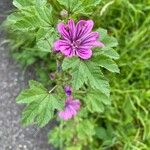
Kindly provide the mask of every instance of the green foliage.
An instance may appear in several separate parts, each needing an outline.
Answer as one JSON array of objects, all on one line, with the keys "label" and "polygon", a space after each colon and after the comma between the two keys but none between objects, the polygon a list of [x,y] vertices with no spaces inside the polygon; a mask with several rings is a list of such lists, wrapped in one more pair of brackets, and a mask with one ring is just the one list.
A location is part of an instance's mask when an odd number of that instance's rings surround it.
[{"label": "green foliage", "polygon": [[77,0],[56,0],[60,3],[59,4],[63,6],[65,10],[66,9],[72,16],[76,16],[80,14],[87,15],[91,14],[93,11],[94,7],[96,7],[99,3],[100,5],[101,0],[79,0],[81,1]]},{"label": "green foliage", "polygon": [[[78,120],[78,118],[77,118],[73,121],[75,122],[70,121],[66,122],[61,122],[61,126],[60,127],[56,127],[51,131],[50,131],[48,136],[49,138],[49,142],[55,144],[53,145],[57,146],[61,145],[61,149],[66,148],[62,145],[69,145],[66,147],[67,149],[71,150],[76,148],[80,150],[80,149],[82,150],[84,148],[84,145],[87,145],[88,143],[92,143],[95,132],[94,128],[95,124],[94,125],[93,120],[86,120],[88,119],[82,120]],[[83,145],[83,147],[81,146],[82,145]]]},{"label": "green foliage", "polygon": [[57,33],[54,27],[55,21],[53,11],[51,5],[47,3],[47,1],[36,0],[31,2],[32,1],[14,0],[14,4],[18,9],[18,11],[14,12],[14,13],[7,17],[7,19],[4,23],[5,28],[10,32],[9,38],[12,39],[11,42],[11,46],[13,50],[13,54],[16,59],[20,61],[20,60],[24,60],[22,62],[23,66],[27,67],[29,65],[36,63],[39,59],[43,59],[50,54],[50,53],[52,49],[52,45],[54,41],[57,37]]},{"label": "green foliage", "polygon": [[84,99],[85,102],[87,107],[88,108],[90,112],[94,113],[95,112],[102,113],[104,110],[104,105],[110,105],[111,103],[110,98],[104,94],[97,90],[98,91],[89,91],[87,95]]},{"label": "green foliage", "polygon": [[109,96],[109,86],[108,82],[104,77],[100,69],[97,64],[91,61],[83,61],[78,58],[65,58],[62,65],[64,71],[71,68],[71,70],[70,72],[72,76],[72,86],[73,86],[75,90],[77,90],[82,87],[84,83],[86,83],[90,85],[93,89],[97,89],[99,90],[108,96]]},{"label": "green foliage", "polygon": [[[61,150],[104,150],[108,149],[117,150],[149,150],[150,144],[150,115],[149,110],[150,94],[150,83],[149,75],[150,57],[149,59],[150,49],[149,45],[150,41],[149,34],[150,36],[150,5],[148,0],[138,0],[134,1],[124,0],[58,0],[14,0],[14,4],[16,9],[7,19],[4,24],[8,32],[8,36],[11,40],[11,44],[13,51],[13,56],[25,66],[34,65],[38,79],[44,84],[49,86],[57,84],[62,86],[56,88],[54,92],[49,93],[41,84],[31,80],[29,89],[23,91],[17,98],[17,102],[27,105],[23,112],[22,119],[23,124],[26,125],[35,123],[42,127],[48,123],[53,116],[55,110],[59,110],[63,107],[61,104],[65,98],[62,92],[64,85],[69,84],[73,86],[73,93],[75,97],[81,101],[81,107],[77,116],[73,119],[66,122],[61,121],[60,124],[50,131],[49,136],[49,142]],[[63,59],[59,54],[52,53],[53,41],[59,38],[56,31],[56,25],[60,20],[66,22],[70,17],[76,20],[85,19],[90,19],[94,20],[94,30],[100,33],[100,39],[106,46],[93,49],[93,56],[90,60],[84,61],[77,58],[67,58]],[[50,81],[48,76],[50,72],[54,72],[57,68],[58,62],[62,64],[63,72],[56,71],[56,81]],[[66,17],[60,14],[62,10],[66,10]],[[111,72],[121,73],[114,76]],[[110,80],[110,89],[107,78]],[[115,64],[116,60],[119,67]],[[55,61],[57,58],[57,66]],[[111,99],[109,96],[111,91]],[[120,59],[118,60],[120,54]]]},{"label": "green foliage", "polygon": [[112,72],[116,72],[119,73],[119,69],[115,62],[111,59],[118,59],[119,57],[118,53],[114,50],[114,46],[115,48],[118,44],[117,40],[113,37],[108,35],[107,32],[107,30],[100,28],[96,31],[99,32],[100,36],[101,36],[101,40],[104,44],[104,48],[103,46],[99,51],[98,47],[95,51],[95,58],[94,58],[98,65],[105,68],[106,69]]},{"label": "green foliage", "polygon": [[116,63],[112,60],[107,57],[99,55],[100,56],[96,56],[95,59],[95,63],[96,61],[98,65],[105,68],[106,69],[112,72],[116,72],[119,73],[120,72],[118,67]]},{"label": "green foliage", "polygon": [[48,92],[46,88],[44,88],[42,84],[31,80],[29,83],[29,89],[27,89],[21,92],[17,98],[17,103],[23,103],[27,104],[27,105],[22,114],[22,124],[26,126],[31,124],[36,123],[41,127],[45,126],[53,117],[54,116],[54,112],[57,108],[58,110],[62,109],[63,105],[62,103],[56,95],[51,93],[52,92]]},{"label": "green foliage", "polygon": [[28,0],[14,0],[13,3],[13,5],[19,9],[23,9],[23,8],[34,4],[35,2],[35,0],[32,1]]},{"label": "green foliage", "polygon": [[118,59],[119,57],[118,53],[114,50],[114,46],[115,48],[118,44],[118,41],[113,37],[108,35],[107,30],[100,28],[99,28],[95,31],[99,32],[101,40],[104,44],[104,45],[105,46],[100,49],[102,50],[96,49],[95,55],[104,55],[112,59]]}]

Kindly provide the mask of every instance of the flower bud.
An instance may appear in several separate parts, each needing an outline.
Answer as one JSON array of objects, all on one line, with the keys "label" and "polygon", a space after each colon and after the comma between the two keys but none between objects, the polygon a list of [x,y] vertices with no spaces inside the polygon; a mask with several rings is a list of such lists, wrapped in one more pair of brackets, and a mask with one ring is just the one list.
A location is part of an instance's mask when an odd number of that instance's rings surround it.
[{"label": "flower bud", "polygon": [[65,86],[64,90],[66,94],[68,97],[72,95],[72,88],[69,86]]},{"label": "flower bud", "polygon": [[60,12],[60,14],[62,18],[66,18],[68,16],[68,12],[64,9]]},{"label": "flower bud", "polygon": [[54,80],[55,78],[55,73],[50,73],[49,76],[51,80]]}]

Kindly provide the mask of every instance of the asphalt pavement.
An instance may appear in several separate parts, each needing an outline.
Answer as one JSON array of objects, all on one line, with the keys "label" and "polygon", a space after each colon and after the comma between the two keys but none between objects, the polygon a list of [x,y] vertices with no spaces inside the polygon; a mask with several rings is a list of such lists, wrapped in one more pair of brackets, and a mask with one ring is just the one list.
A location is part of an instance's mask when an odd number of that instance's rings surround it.
[{"label": "asphalt pavement", "polygon": [[[6,43],[6,37],[4,33],[0,32],[0,150],[55,150],[48,144],[47,143],[47,134],[49,130],[50,132],[51,125],[48,125],[47,127],[40,129],[34,126],[26,127],[28,128],[23,128],[20,124],[20,117],[23,106],[16,104],[15,99],[18,93],[26,86],[29,79],[33,79],[34,77],[32,72],[30,71],[26,71],[25,74],[19,64],[12,59],[10,55],[10,51]],[[0,25],[2,22],[10,12],[12,9],[12,0],[0,0]]]}]

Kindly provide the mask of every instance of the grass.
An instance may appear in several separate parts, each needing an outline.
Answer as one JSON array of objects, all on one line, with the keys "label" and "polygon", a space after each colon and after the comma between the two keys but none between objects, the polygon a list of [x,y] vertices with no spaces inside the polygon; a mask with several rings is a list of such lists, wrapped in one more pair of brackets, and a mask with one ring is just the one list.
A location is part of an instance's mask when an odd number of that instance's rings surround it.
[{"label": "grass", "polygon": [[[109,75],[108,73],[108,78],[111,79],[112,105],[98,121],[102,123],[101,119],[103,118],[103,123],[109,131],[112,137],[112,149],[135,150],[148,150],[150,147],[150,108],[150,37],[150,10],[150,2],[137,0],[136,1],[122,0],[114,1],[107,1],[109,2],[103,1],[104,5],[98,10],[96,11],[100,13],[96,16],[99,21],[97,24],[101,24],[102,27],[107,28],[112,33],[116,36],[119,41],[119,46],[117,50],[119,52],[120,56],[118,63],[121,71],[119,75]],[[98,15],[102,14],[101,19]],[[104,143],[103,147],[107,147]]]}]

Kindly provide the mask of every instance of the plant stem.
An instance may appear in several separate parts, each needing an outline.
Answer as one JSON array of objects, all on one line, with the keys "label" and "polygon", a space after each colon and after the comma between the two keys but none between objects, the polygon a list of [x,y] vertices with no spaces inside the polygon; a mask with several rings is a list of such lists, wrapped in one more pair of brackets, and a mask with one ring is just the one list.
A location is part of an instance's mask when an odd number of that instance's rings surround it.
[{"label": "plant stem", "polygon": [[48,92],[50,93],[58,86],[56,85]]},{"label": "plant stem", "polygon": [[59,126],[60,130],[60,147],[59,145],[60,150],[64,149],[63,148],[63,143],[62,134],[63,126],[64,124],[62,120],[60,123],[60,128]]}]

